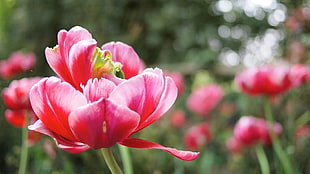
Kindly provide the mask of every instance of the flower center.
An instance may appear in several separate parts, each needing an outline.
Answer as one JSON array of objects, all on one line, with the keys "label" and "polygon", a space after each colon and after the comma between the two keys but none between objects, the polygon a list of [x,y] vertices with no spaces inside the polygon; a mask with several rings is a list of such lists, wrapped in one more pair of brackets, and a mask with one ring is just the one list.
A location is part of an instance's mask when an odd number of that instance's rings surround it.
[{"label": "flower center", "polygon": [[122,78],[123,78],[124,75],[122,70],[121,69],[121,64],[117,62],[116,63],[112,61],[112,55],[110,51],[108,50],[101,50],[100,48],[96,47],[92,57],[92,78],[101,78],[104,74],[108,74]]}]

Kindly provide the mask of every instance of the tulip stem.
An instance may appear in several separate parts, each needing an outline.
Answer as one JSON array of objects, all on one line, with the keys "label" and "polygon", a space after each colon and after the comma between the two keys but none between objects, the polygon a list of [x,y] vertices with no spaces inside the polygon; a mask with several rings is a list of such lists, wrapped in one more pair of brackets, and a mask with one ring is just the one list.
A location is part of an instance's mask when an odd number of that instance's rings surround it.
[{"label": "tulip stem", "polygon": [[262,174],[270,174],[270,169],[267,157],[264,150],[262,146],[262,144],[257,144],[256,147],[256,153],[260,166]]},{"label": "tulip stem", "polygon": [[112,174],[123,174],[113,155],[111,148],[102,148],[101,151],[104,158],[108,167],[110,170]]},{"label": "tulip stem", "polygon": [[22,138],[21,153],[20,158],[19,169],[18,174],[24,174],[26,173],[27,163],[28,155],[28,151],[27,140],[28,132],[27,123],[22,129]]},{"label": "tulip stem", "polygon": [[129,148],[125,146],[118,144],[122,160],[124,168],[124,172],[127,174],[133,174],[133,170],[131,158],[129,150]]},{"label": "tulip stem", "polygon": [[265,102],[265,112],[266,118],[268,122],[268,128],[269,126],[272,141],[272,145],[275,152],[284,170],[284,173],[287,174],[293,174],[293,170],[290,162],[288,157],[282,148],[279,140],[275,133],[273,128],[274,120],[272,114],[272,110],[271,105],[268,100],[266,101]]}]

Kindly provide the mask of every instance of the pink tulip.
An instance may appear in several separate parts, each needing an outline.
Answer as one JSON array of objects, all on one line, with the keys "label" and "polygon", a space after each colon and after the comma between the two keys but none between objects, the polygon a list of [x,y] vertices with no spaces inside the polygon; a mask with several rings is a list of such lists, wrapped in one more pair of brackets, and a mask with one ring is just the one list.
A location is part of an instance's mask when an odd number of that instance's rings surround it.
[{"label": "pink tulip", "polygon": [[238,122],[236,124],[234,130],[234,137],[244,145],[249,146],[250,146],[259,141],[261,135],[257,125],[257,118],[250,116],[245,116],[241,118],[240,118]]},{"label": "pink tulip", "polygon": [[297,87],[301,85],[310,81],[310,70],[307,66],[300,64],[296,64],[292,66],[290,70],[290,76],[293,82],[292,87]]},{"label": "pink tulip", "polygon": [[[267,122],[263,119],[257,119],[257,126],[259,130],[260,134],[260,140],[263,144],[268,145],[272,144],[271,133],[271,131]],[[280,135],[282,132],[282,128],[281,124],[277,123],[274,123],[272,126],[273,131],[276,136],[280,136]]]},{"label": "pink tulip", "polygon": [[7,121],[7,122],[16,127],[21,128],[25,126],[26,126],[27,121],[26,120],[26,110],[13,110],[7,109],[5,112],[5,117]]},{"label": "pink tulip", "polygon": [[221,87],[216,84],[212,84],[210,85],[206,85],[199,88],[195,89],[189,97],[187,101],[187,105],[188,109],[197,114],[201,116],[204,116],[211,112],[217,105],[221,100],[223,97],[224,93]]},{"label": "pink tulip", "polygon": [[190,150],[198,150],[211,141],[211,133],[209,129],[209,127],[207,123],[201,123],[199,124],[194,126],[189,129],[186,133],[184,137],[184,143],[186,148]]},{"label": "pink tulip", "polygon": [[144,72],[127,80],[110,80],[105,78],[97,79],[91,79],[82,87],[83,93],[73,87],[68,82],[63,82],[59,79],[55,77],[46,78],[42,80],[32,88],[30,95],[31,105],[39,119],[28,128],[53,137],[57,142],[58,147],[72,153],[78,153],[90,149],[110,148],[117,143],[130,147],[139,148],[152,148],[164,150],[183,160],[195,160],[199,155],[199,153],[184,151],[179,151],[175,149],[169,148],[144,140],[129,137],[130,136],[148,126],[158,119],[171,107],[175,100],[177,95],[177,89],[171,78],[163,76],[162,71],[158,69],[146,69]]},{"label": "pink tulip", "polygon": [[11,78],[16,75],[20,73],[25,72],[33,68],[36,62],[36,58],[34,54],[32,53],[28,53],[26,54],[18,51],[13,53],[12,53],[8,59],[3,61],[0,61],[0,76],[4,78]]},{"label": "pink tulip", "polygon": [[279,66],[275,66],[268,65],[264,66],[252,68],[249,68],[245,70],[237,76],[236,77],[236,84],[239,89],[243,92],[247,94],[252,96],[261,95],[265,95],[274,96],[282,93],[290,89],[293,83],[291,78],[290,77],[290,71],[289,67]]},{"label": "pink tulip", "polygon": [[11,109],[18,110],[24,109],[31,110],[31,107],[29,99],[29,92],[32,86],[40,80],[42,78],[36,77],[32,78],[24,78],[20,80],[16,80],[12,81],[8,87],[3,89],[2,94],[4,102],[7,107]]},{"label": "pink tulip", "polygon": [[[244,145],[249,146],[250,146],[256,143],[262,143],[266,145],[268,145],[272,144],[271,135],[271,131],[267,122],[263,119],[250,116],[243,116],[243,117],[239,119],[239,120],[235,126],[234,131],[234,137]],[[282,126],[278,123],[274,123],[273,128],[273,130],[276,136],[280,135],[282,131]]]}]

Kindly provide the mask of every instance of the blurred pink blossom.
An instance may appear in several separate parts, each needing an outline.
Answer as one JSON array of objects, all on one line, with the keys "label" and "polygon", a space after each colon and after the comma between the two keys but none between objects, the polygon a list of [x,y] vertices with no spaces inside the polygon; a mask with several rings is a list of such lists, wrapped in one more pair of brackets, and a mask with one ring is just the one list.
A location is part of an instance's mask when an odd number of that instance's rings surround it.
[{"label": "blurred pink blossom", "polygon": [[215,84],[209,84],[211,85],[206,85],[198,88],[193,91],[189,97],[187,101],[187,106],[189,110],[201,116],[204,116],[210,113],[217,105],[220,102],[224,95],[224,93],[222,89],[219,85]]},{"label": "blurred pink blossom", "polygon": [[288,66],[284,66],[280,65],[279,66],[269,65],[264,65],[266,66],[255,67],[249,68],[244,70],[244,71],[237,75],[235,79],[237,87],[243,92],[247,94],[252,96],[261,95],[275,96],[280,94],[288,90],[292,87],[293,81],[291,77],[290,76],[290,69]]},{"label": "blurred pink blossom", "polygon": [[202,123],[195,125],[188,129],[184,137],[184,143],[186,148],[190,150],[198,150],[211,141],[212,137],[209,126],[207,123]]},{"label": "blurred pink blossom", "polygon": [[25,72],[33,68],[36,62],[36,58],[34,54],[32,53],[23,53],[19,51],[12,53],[8,59],[6,60],[0,61],[0,76],[3,78],[7,78],[5,79],[11,78],[16,75],[20,73]]}]

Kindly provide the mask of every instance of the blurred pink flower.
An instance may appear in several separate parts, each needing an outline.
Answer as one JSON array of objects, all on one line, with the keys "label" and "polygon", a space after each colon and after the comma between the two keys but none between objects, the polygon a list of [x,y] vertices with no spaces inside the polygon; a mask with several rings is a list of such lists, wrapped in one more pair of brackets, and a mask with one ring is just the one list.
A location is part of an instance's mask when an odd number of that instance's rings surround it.
[{"label": "blurred pink flower", "polygon": [[[269,127],[267,123],[264,119],[258,118],[251,116],[242,116],[236,124],[234,130],[234,137],[242,144],[246,146],[250,146],[256,143],[262,143],[266,145],[268,145],[272,143],[271,138],[270,131]],[[282,131],[282,126],[278,123],[274,123],[273,128],[273,130],[278,137],[281,133]]]},{"label": "blurred pink flower", "polygon": [[67,82],[63,82],[59,79],[55,77],[46,78],[42,80],[33,87],[30,94],[31,105],[39,120],[29,126],[29,129],[51,136],[57,141],[57,146],[71,153],[78,153],[90,149],[110,148],[117,143],[130,147],[137,148],[153,148],[163,150],[183,160],[195,160],[199,155],[199,153],[178,150],[162,146],[158,144],[144,140],[130,137],[130,136],[148,126],[161,117],[173,104],[177,96],[177,89],[172,79],[164,76],[160,69],[146,69],[140,74],[129,79],[112,81],[104,78],[98,79],[89,79],[87,83],[82,88],[83,92],[76,89]]},{"label": "blurred pink flower", "polygon": [[186,148],[190,150],[198,150],[211,141],[212,137],[209,127],[210,126],[206,123],[202,123],[192,126],[189,130],[188,129],[184,137],[184,143]]},{"label": "blurred pink flower", "polygon": [[250,116],[242,116],[236,124],[234,128],[234,137],[242,144],[248,146],[250,146],[259,141],[260,137],[260,133],[259,128],[257,125],[257,118]]},{"label": "blurred pink flower", "polygon": [[[260,140],[263,144],[267,145],[271,145],[272,143],[271,135],[271,131],[267,122],[263,119],[258,119],[257,117],[257,126],[259,130],[260,134]],[[277,123],[274,123],[272,127],[273,130],[276,136],[280,136],[282,132],[282,128],[281,124]]]},{"label": "blurred pink flower", "polygon": [[5,117],[7,121],[8,122],[12,125],[16,127],[21,128],[25,126],[26,126],[26,112],[28,111],[24,110],[15,110],[7,109],[5,112]]},{"label": "blurred pink flower", "polygon": [[243,72],[236,76],[236,79],[235,79],[237,87],[243,92],[247,94],[252,96],[261,95],[265,95],[274,96],[282,93],[290,89],[293,83],[292,79],[290,77],[290,68],[285,66],[278,66],[267,65],[259,67],[249,68],[243,71]]},{"label": "blurred pink flower", "polygon": [[20,73],[25,72],[33,68],[36,62],[36,58],[34,54],[32,53],[23,53],[18,51],[13,53],[12,53],[8,59],[6,60],[0,61],[0,76],[7,79],[7,78],[11,78],[16,75]]},{"label": "blurred pink flower", "polygon": [[189,110],[201,116],[204,116],[211,112],[217,105],[221,100],[223,97],[224,93],[222,89],[219,85],[215,84],[210,84],[212,85],[206,85],[198,88],[193,91],[189,97],[187,101],[187,106]]},{"label": "blurred pink flower", "polygon": [[295,64],[294,66],[293,64],[290,70],[290,74],[292,81],[292,87],[297,87],[301,85],[310,81],[310,70],[307,66],[300,64]]},{"label": "blurred pink flower", "polygon": [[[32,108],[30,104],[29,94],[31,87],[42,79],[43,78],[37,77],[33,77],[31,78],[24,78],[20,80],[16,80],[12,81],[8,87],[3,89],[2,93],[4,102],[7,107],[10,108],[5,111],[5,117],[7,121],[7,122],[16,127],[21,128],[25,126],[27,126],[28,123],[32,123],[37,120],[37,116],[33,113]],[[30,146],[37,142],[41,136],[40,134],[29,130],[28,135],[28,141],[27,141]]]},{"label": "blurred pink flower", "polygon": [[20,80],[14,80],[10,83],[8,87],[3,89],[2,92],[4,103],[8,108],[15,110],[19,110],[24,109],[31,110],[31,107],[29,99],[29,94],[31,87],[41,79],[40,77],[34,77],[30,78],[24,78]]},{"label": "blurred pink flower", "polygon": [[181,96],[179,95],[183,94],[184,90],[184,80],[182,74],[178,72],[165,72],[165,76],[166,75],[172,78],[174,81],[178,89],[178,95]]},{"label": "blurred pink flower", "polygon": [[176,128],[179,128],[183,127],[186,122],[186,116],[184,112],[185,111],[179,110],[177,110],[173,112],[171,116],[171,122],[172,126]]}]

